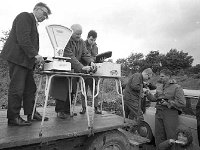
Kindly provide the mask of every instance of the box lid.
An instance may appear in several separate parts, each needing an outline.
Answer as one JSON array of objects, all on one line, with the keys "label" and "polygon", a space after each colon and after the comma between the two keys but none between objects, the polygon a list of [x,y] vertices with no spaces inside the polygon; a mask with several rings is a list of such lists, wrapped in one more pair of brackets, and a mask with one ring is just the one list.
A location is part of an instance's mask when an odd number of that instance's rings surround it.
[{"label": "box lid", "polygon": [[72,30],[64,26],[60,25],[49,25],[45,27],[47,28],[46,29],[52,45],[54,50],[54,57],[63,57],[64,49],[68,42],[73,32]]}]

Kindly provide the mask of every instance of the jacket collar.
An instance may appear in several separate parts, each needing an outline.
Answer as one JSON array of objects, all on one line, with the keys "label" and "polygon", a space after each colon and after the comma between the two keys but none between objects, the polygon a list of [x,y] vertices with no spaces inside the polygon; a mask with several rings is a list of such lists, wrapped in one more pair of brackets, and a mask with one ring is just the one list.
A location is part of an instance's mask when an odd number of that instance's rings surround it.
[{"label": "jacket collar", "polygon": [[38,21],[35,15],[33,14],[35,13],[30,13],[34,21],[34,22],[36,25],[37,27],[39,25]]}]

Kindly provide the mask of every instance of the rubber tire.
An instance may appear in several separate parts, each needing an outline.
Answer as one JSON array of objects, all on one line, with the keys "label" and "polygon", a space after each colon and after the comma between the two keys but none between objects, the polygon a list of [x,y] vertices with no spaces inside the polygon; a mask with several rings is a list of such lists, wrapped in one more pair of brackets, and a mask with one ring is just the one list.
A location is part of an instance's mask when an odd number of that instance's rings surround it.
[{"label": "rubber tire", "polygon": [[111,145],[110,146],[114,144],[115,145],[117,145],[120,149],[118,150],[130,150],[130,144],[126,136],[121,132],[117,130],[110,130],[112,131],[108,131],[101,133],[99,133],[94,136],[90,137],[88,141],[87,140],[86,149],[84,150],[104,150],[107,146]]},{"label": "rubber tire", "polygon": [[[151,128],[148,124],[147,122],[143,121],[141,121],[137,128],[137,133],[138,131],[139,135],[146,138],[150,140],[150,142],[152,142],[154,138]],[[144,134],[143,135],[142,130],[139,130],[143,127],[146,128],[147,133],[144,137]]]}]

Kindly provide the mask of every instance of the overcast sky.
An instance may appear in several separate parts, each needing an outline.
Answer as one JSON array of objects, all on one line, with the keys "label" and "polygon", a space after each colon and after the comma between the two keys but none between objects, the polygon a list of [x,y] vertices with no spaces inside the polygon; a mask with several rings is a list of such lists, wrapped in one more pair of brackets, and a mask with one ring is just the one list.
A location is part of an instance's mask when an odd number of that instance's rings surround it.
[{"label": "overcast sky", "polygon": [[[40,43],[40,54],[47,56],[53,55],[53,50],[45,28],[46,25],[53,24],[59,24],[68,27],[75,23],[81,24],[83,28],[82,38],[85,40],[89,30],[93,29],[97,31],[98,35],[97,40],[97,44],[99,48],[99,53],[107,51],[112,51],[113,53],[112,59],[115,60],[119,58],[127,58],[132,53],[137,53],[141,52],[145,55],[154,50],[159,50],[160,53],[166,54],[171,48],[175,48],[179,51],[183,50],[184,52],[188,52],[194,59],[193,65],[200,64],[200,0],[43,0],[42,2],[46,3],[51,9],[52,13],[47,21],[45,21],[39,25]],[[11,28],[12,22],[16,15],[23,11],[32,12],[34,6],[39,0],[3,0],[0,5],[0,31],[4,30],[8,30]]]}]

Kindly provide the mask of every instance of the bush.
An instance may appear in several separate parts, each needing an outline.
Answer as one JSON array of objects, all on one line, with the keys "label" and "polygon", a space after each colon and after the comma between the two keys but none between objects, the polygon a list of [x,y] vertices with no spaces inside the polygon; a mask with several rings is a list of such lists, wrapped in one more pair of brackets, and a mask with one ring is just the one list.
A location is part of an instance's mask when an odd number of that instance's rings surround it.
[{"label": "bush", "polygon": [[0,57],[0,80],[1,78],[0,83],[0,106],[3,107],[3,106],[6,107],[7,105],[7,99],[8,89],[9,79],[8,66],[7,62],[1,58],[1,55]]}]

